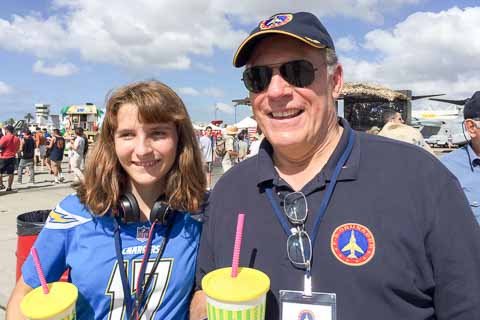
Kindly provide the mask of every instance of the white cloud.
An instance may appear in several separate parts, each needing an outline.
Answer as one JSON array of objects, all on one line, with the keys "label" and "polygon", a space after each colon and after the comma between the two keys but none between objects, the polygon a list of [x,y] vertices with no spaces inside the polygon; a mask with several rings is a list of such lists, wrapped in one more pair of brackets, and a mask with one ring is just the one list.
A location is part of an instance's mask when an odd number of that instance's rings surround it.
[{"label": "white cloud", "polygon": [[228,104],[222,103],[221,104],[220,102],[215,104],[215,108],[220,111],[230,114],[233,114],[234,112],[234,107]]},{"label": "white cloud", "polygon": [[210,65],[199,63],[198,63],[194,66],[199,69],[204,71],[208,73],[215,73],[215,71],[216,71],[214,67]]},{"label": "white cloud", "polygon": [[213,87],[206,88],[199,90],[196,89],[191,87],[181,87],[183,88],[178,88],[177,90],[180,94],[193,96],[197,96],[202,95],[211,97],[216,98],[221,98],[225,95],[221,89]]},{"label": "white cloud", "polygon": [[5,83],[1,81],[0,82],[0,95],[6,95],[12,92],[12,88]]},{"label": "white cloud", "polygon": [[[40,59],[50,58],[64,58],[69,54],[79,54],[84,60],[119,65],[131,69],[190,69],[195,56],[211,56],[216,49],[233,51],[258,19],[269,17],[273,12],[289,11],[311,11],[320,16],[344,16],[381,24],[385,12],[405,5],[414,4],[422,0],[365,0],[361,1],[347,0],[309,0],[296,3],[289,0],[265,1],[248,0],[236,2],[234,7],[228,0],[200,0],[196,1],[156,0],[130,1],[106,0],[99,1],[89,0],[54,0],[51,16],[45,17],[34,14],[23,16],[14,15],[10,20],[0,19],[0,48],[29,53]],[[233,26],[239,23],[248,23],[243,31]],[[208,66],[203,66],[204,69],[213,70]]]},{"label": "white cloud", "polygon": [[358,46],[357,45],[355,39],[352,37],[342,37],[335,41],[335,46],[336,50],[343,51],[351,51],[356,50]]},{"label": "white cloud", "polygon": [[204,88],[206,89],[202,90],[203,94],[204,94],[211,97],[216,98],[221,98],[225,95],[224,94],[222,90],[218,88],[211,87],[209,88]]},{"label": "white cloud", "polygon": [[453,98],[463,98],[471,96],[472,92],[480,89],[480,39],[478,35],[480,31],[480,7],[460,9],[455,7],[438,13],[422,12],[413,14],[390,30],[377,29],[366,34],[363,46],[370,51],[368,56],[374,56],[370,61],[348,58],[342,58],[347,81],[368,81],[387,85],[395,89],[412,89],[415,94],[444,93]]},{"label": "white cloud", "polygon": [[183,88],[179,88],[176,90],[179,94],[184,95],[197,96],[201,93],[199,91],[191,87],[181,87]]},{"label": "white cloud", "polygon": [[70,63],[60,63],[48,66],[43,60],[37,60],[33,66],[33,71],[37,73],[53,76],[60,77],[68,76],[77,72],[78,68],[74,65]]}]

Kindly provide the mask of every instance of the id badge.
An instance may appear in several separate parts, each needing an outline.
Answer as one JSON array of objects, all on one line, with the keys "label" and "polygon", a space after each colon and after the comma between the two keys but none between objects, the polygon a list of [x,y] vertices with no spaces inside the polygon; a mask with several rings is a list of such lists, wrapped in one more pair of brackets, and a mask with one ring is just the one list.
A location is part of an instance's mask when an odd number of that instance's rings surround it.
[{"label": "id badge", "polygon": [[311,296],[305,296],[302,291],[298,291],[280,290],[280,304],[281,320],[293,320],[291,319],[300,320],[336,320],[336,293],[322,293],[312,292]]}]

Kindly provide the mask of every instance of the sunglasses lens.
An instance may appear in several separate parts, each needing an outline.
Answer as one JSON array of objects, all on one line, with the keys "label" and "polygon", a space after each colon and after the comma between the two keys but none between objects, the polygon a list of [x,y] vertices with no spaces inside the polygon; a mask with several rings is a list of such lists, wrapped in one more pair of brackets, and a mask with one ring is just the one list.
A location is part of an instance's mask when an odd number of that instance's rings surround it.
[{"label": "sunglasses lens", "polygon": [[291,262],[296,265],[301,266],[306,266],[310,262],[311,258],[311,243],[310,239],[308,235],[305,231],[301,231],[297,233],[290,236],[287,241],[287,250],[288,256]]},{"label": "sunglasses lens", "polygon": [[315,75],[315,70],[313,65],[309,61],[303,60],[298,60],[294,61],[291,61],[284,64],[280,67],[280,72],[283,78],[289,83],[294,86],[299,87],[306,87],[313,83]]},{"label": "sunglasses lens", "polygon": [[284,203],[284,209],[285,213],[290,220],[294,223],[302,223],[306,220],[307,214],[307,202],[305,196],[300,192],[293,192],[285,196]]},{"label": "sunglasses lens", "polygon": [[272,69],[267,66],[257,66],[246,69],[243,73],[243,81],[247,90],[251,92],[258,93],[266,89],[271,80],[272,74]]}]

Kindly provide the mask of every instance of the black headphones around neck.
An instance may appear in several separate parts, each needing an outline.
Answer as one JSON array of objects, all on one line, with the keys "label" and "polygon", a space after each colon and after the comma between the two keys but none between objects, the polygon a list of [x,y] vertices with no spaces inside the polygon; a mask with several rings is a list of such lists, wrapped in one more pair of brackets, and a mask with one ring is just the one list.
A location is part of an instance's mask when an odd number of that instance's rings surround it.
[{"label": "black headphones around neck", "polygon": [[[137,201],[134,195],[128,192],[120,197],[118,207],[118,216],[123,223],[133,223],[140,222],[140,209]],[[168,225],[171,221],[176,211],[166,202],[159,198],[154,204],[151,210],[150,215],[150,223],[155,221],[163,225]]]}]

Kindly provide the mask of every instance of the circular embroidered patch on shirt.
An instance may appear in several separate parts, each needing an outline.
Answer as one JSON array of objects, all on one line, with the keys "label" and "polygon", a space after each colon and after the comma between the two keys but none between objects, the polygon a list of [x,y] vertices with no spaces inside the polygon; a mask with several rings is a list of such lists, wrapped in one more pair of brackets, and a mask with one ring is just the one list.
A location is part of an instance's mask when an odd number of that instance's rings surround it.
[{"label": "circular embroidered patch on shirt", "polygon": [[371,260],[375,253],[375,241],[372,232],[365,226],[355,223],[346,223],[336,228],[332,234],[331,241],[331,250],[335,257],[344,264],[352,266],[360,266],[365,264]]},{"label": "circular embroidered patch on shirt", "polygon": [[261,30],[265,30],[274,28],[282,26],[286,24],[292,20],[293,16],[290,14],[280,14],[271,17],[268,19],[264,20],[260,22],[260,28]]}]

